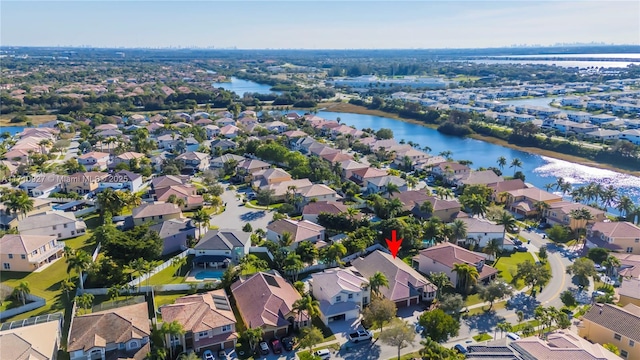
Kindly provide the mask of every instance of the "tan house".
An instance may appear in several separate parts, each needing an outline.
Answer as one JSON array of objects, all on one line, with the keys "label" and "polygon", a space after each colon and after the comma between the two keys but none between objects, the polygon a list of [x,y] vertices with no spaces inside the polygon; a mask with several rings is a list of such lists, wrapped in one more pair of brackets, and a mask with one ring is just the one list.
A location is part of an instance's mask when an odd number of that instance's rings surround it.
[{"label": "tan house", "polygon": [[[535,336],[525,338],[514,341],[509,344],[514,351],[520,357],[512,357],[512,359],[537,359],[560,360],[578,359],[583,360],[618,360],[621,358],[598,344],[595,344],[581,338],[574,333],[567,331],[557,331],[546,335],[546,341]],[[489,358],[487,352],[483,352],[485,360]],[[470,352],[471,355],[477,352]],[[473,355],[471,358],[476,359]]]},{"label": "tan house", "polygon": [[217,351],[221,349],[233,350],[239,337],[236,331],[236,319],[224,289],[214,290],[214,291],[177,298],[174,304],[166,305],[160,308],[163,321],[169,322],[178,321],[186,332],[177,338],[169,339],[167,334],[166,342],[171,341],[172,346],[182,345],[187,350],[192,349],[199,353],[205,350]]},{"label": "tan house", "polygon": [[98,189],[100,182],[109,176],[109,173],[97,172],[79,172],[66,177],[67,180],[62,183],[63,190],[68,193],[72,192],[76,193],[80,195],[84,195],[94,191]]},{"label": "tan house", "polygon": [[187,185],[174,185],[157,189],[155,190],[154,199],[156,201],[167,202],[173,196],[184,201],[184,205],[182,208],[185,210],[191,210],[199,208],[203,206],[204,200],[202,195],[197,194],[197,188],[194,186],[189,184]]},{"label": "tan house", "polygon": [[589,248],[596,247],[603,247],[613,251],[631,254],[640,254],[640,227],[629,222],[597,222],[587,228],[587,245]]},{"label": "tan house", "polygon": [[426,249],[421,250],[418,255],[412,258],[414,264],[421,273],[428,274],[441,272],[445,273],[456,287],[461,286],[456,272],[453,271],[455,264],[466,264],[474,266],[478,271],[479,274],[478,283],[487,283],[493,280],[497,277],[498,271],[494,268],[485,264],[486,260],[486,255],[470,251],[457,245],[445,242]]},{"label": "tan house", "polygon": [[110,161],[110,154],[96,151],[93,151],[82,155],[78,157],[78,163],[84,166],[87,171],[98,170],[105,170]]},{"label": "tan house", "polygon": [[493,201],[501,204],[506,202],[507,198],[506,192],[511,191],[523,189],[527,188],[526,184],[520,179],[512,179],[486,184],[492,190],[491,199]]},{"label": "tan house", "polygon": [[338,200],[339,196],[336,191],[327,186],[323,184],[314,184],[309,186],[297,188],[296,191],[296,195],[301,196],[303,205],[309,203],[314,199],[317,201],[333,201]]},{"label": "tan house", "polygon": [[[6,205],[0,203],[0,229],[7,230],[14,228],[18,226],[18,214],[7,209]],[[33,198],[33,209],[25,214],[28,216],[47,212],[52,211],[51,200],[47,199],[39,198]]]},{"label": "tan house", "polygon": [[509,191],[506,192],[506,206],[507,210],[525,217],[529,217],[537,215],[538,211],[535,205],[539,202],[543,202],[550,205],[553,203],[562,201],[562,197],[534,187],[528,188]]},{"label": "tan house", "polygon": [[64,248],[64,243],[58,243],[56,236],[26,235],[7,234],[0,238],[0,257],[2,264],[2,271],[32,272],[40,267],[53,261],[63,256]]},{"label": "tan house", "polygon": [[261,186],[270,185],[292,180],[292,178],[290,174],[284,170],[279,168],[267,168],[269,169],[258,171],[253,173],[254,182],[254,186]]},{"label": "tan house", "polygon": [[263,328],[263,339],[279,338],[288,334],[293,327],[305,327],[311,324],[310,318],[305,311],[298,313],[294,310],[293,304],[302,297],[296,289],[276,272],[270,273],[259,272],[246,279],[240,279],[231,285],[231,291],[236,302],[237,309],[244,323],[247,328]]},{"label": "tan house", "polygon": [[594,219],[588,223],[599,222],[606,220],[605,211],[581,204],[564,201],[561,201],[550,204],[548,209],[544,211],[544,216],[549,224],[553,225],[558,224],[564,226],[569,226],[572,230],[576,230],[578,228],[585,228],[587,224],[587,220],[577,220],[571,217],[571,211],[575,210],[586,209],[590,212]]},{"label": "tan house", "polygon": [[380,288],[381,295],[385,298],[394,302],[398,308],[417,304],[422,301],[432,301],[435,297],[437,287],[431,283],[422,275],[399,258],[391,256],[391,254],[377,250],[363,258],[361,257],[352,261],[353,267],[357,270],[357,274],[366,278],[370,278],[378,271],[384,274],[388,280],[389,286]]},{"label": "tan house", "polygon": [[134,223],[137,226],[146,223],[153,223],[162,222],[171,219],[178,219],[182,218],[182,214],[181,210],[177,205],[170,203],[155,202],[153,203],[146,203],[132,210],[132,215]]},{"label": "tan house", "polygon": [[142,158],[146,157],[146,155],[141,153],[135,152],[125,152],[115,157],[112,166],[114,167],[121,163],[125,163],[129,165],[132,160],[138,160],[138,161]]},{"label": "tan house", "polygon": [[[61,334],[60,321],[49,321],[41,323],[35,323],[35,318],[31,318],[24,322],[32,325],[25,325],[0,331],[0,353],[3,360],[55,360],[58,355]],[[14,325],[12,324],[2,324],[5,325]]]},{"label": "tan house", "polygon": [[69,332],[67,349],[71,360],[126,359],[143,360],[150,350],[150,344],[149,339],[151,334],[148,305],[146,301],[136,304],[74,317]]},{"label": "tan house", "polygon": [[591,308],[582,318],[581,322],[577,325],[578,335],[590,341],[603,345],[609,343],[615,345],[620,351],[620,356],[624,359],[640,359],[640,323],[640,307],[633,304],[628,304],[622,308],[616,305],[610,304],[594,304]]},{"label": "tan house", "polygon": [[627,278],[629,279],[624,279],[617,290],[619,298],[618,304],[623,306],[630,303],[640,307],[640,278]]},{"label": "tan house", "polygon": [[325,228],[319,225],[306,220],[297,221],[289,219],[282,219],[270,223],[267,227],[267,231],[266,238],[271,241],[278,242],[281,240],[284,233],[290,233],[292,240],[291,248],[297,247],[297,244],[303,241],[308,241],[314,243],[325,239]]}]

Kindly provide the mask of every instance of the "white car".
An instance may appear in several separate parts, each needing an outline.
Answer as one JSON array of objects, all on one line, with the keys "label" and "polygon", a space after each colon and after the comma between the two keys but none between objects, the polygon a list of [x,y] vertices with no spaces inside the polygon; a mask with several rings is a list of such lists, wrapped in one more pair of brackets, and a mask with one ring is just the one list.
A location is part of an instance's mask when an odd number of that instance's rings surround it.
[{"label": "white car", "polygon": [[206,350],[203,354],[202,358],[204,359],[202,360],[215,360],[215,358],[211,350]]},{"label": "white car", "polygon": [[326,360],[330,359],[331,355],[329,350],[327,349],[322,349],[315,352],[314,355],[318,357],[322,360]]}]

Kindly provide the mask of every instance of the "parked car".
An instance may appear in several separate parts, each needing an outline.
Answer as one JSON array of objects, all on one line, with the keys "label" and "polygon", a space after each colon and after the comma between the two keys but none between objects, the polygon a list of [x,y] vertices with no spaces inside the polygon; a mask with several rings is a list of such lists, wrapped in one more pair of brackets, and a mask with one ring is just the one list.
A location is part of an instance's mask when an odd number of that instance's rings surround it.
[{"label": "parked car", "polygon": [[268,355],[269,353],[269,347],[267,343],[267,342],[262,341],[264,342],[260,342],[259,345],[260,351],[262,355]]},{"label": "parked car", "polygon": [[599,264],[595,264],[594,266],[597,271],[600,272],[604,272],[606,271],[606,267],[602,266]]},{"label": "parked car", "polygon": [[522,245],[521,246],[517,246],[516,249],[519,252],[526,252],[529,250],[525,247],[527,246]]},{"label": "parked car", "polygon": [[461,344],[457,344],[452,348],[456,351],[461,354],[465,354],[467,353],[467,349],[462,345]]},{"label": "parked car", "polygon": [[224,349],[222,349],[218,351],[218,355],[219,359],[223,360],[226,359],[227,359],[226,353]]},{"label": "parked car", "polygon": [[365,330],[359,330],[357,331],[349,334],[348,337],[349,341],[356,343],[360,341],[366,340],[370,340],[373,338],[373,334],[371,331]]},{"label": "parked car", "polygon": [[314,355],[318,357],[322,360],[326,360],[330,359],[331,355],[329,350],[327,349],[322,349],[315,352]]},{"label": "parked car", "polygon": [[542,230],[550,228],[552,226],[548,223],[541,223],[540,225],[539,223],[538,229],[541,229]]},{"label": "parked car", "polygon": [[517,334],[510,332],[508,333],[507,333],[506,337],[510,339],[516,341],[514,340],[519,340],[520,338]]},{"label": "parked car", "polygon": [[415,325],[415,329],[416,333],[420,334],[424,331],[424,327],[421,325],[417,323]]},{"label": "parked car", "polygon": [[270,344],[273,352],[274,354],[278,354],[282,353],[282,345],[280,341],[280,340],[273,338],[275,339],[270,340]]},{"label": "parked car", "polygon": [[281,339],[281,342],[283,346],[286,351],[290,351],[293,349],[294,343],[293,338],[289,337],[285,337]]},{"label": "parked car", "polygon": [[204,350],[203,357],[202,355],[203,360],[215,360],[215,358],[211,350],[206,350],[205,352]]},{"label": "parked car", "polygon": [[517,239],[514,239],[513,241],[514,245],[519,246],[520,246],[524,243],[523,242]]}]

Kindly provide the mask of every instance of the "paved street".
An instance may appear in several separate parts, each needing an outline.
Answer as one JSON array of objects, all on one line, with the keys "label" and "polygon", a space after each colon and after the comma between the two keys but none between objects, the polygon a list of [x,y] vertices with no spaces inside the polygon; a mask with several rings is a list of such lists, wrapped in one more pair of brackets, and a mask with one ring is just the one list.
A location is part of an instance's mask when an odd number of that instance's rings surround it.
[{"label": "paved street", "polygon": [[[227,204],[224,212],[218,215],[213,215],[211,218],[211,224],[221,228],[233,229],[240,230],[247,222],[251,223],[253,229],[263,228],[266,232],[266,227],[273,218],[273,214],[272,210],[264,210],[248,208],[241,202],[243,201],[237,199],[235,190],[226,190],[221,196],[222,201]],[[223,184],[226,189],[227,184]]]}]

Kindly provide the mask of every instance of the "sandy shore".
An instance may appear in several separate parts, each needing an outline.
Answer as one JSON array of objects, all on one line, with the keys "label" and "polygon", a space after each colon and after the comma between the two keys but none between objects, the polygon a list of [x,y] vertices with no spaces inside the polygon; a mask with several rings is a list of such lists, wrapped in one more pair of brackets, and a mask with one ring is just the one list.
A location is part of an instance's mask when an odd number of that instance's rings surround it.
[{"label": "sandy shore", "polygon": [[[544,156],[550,157],[575,163],[598,168],[610,170],[635,176],[640,176],[640,172],[622,168],[607,164],[599,163],[589,159],[542,149],[534,147],[523,147],[515,145],[501,139],[478,134],[474,134],[469,137],[479,140],[510,148]],[[437,128],[437,125],[427,124],[416,120],[403,118],[395,114],[377,110],[372,110],[365,107],[355,105],[347,103],[322,103],[318,107],[326,111],[363,114],[391,118],[432,128]]]}]

